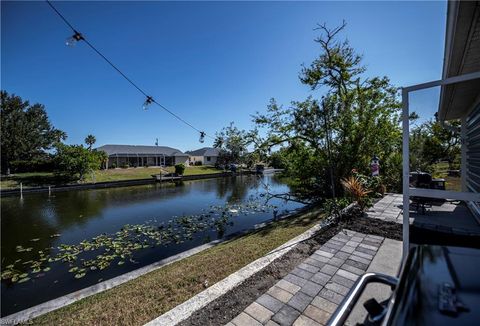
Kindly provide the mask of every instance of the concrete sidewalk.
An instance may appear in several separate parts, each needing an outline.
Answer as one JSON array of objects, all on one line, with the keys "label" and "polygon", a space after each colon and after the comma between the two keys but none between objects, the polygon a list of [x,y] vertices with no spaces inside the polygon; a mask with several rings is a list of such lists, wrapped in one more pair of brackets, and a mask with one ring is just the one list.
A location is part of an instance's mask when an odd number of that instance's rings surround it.
[{"label": "concrete sidewalk", "polygon": [[[227,325],[232,326],[257,325],[322,325],[326,324],[356,280],[368,270],[384,272],[395,275],[399,265],[401,256],[401,242],[372,235],[368,235],[348,230],[343,230],[333,237],[312,255],[304,261],[250,305]],[[356,308],[351,318],[358,322],[362,321],[365,315],[362,309]],[[382,296],[388,296],[389,293],[381,289],[373,289],[373,293],[380,291]]]}]

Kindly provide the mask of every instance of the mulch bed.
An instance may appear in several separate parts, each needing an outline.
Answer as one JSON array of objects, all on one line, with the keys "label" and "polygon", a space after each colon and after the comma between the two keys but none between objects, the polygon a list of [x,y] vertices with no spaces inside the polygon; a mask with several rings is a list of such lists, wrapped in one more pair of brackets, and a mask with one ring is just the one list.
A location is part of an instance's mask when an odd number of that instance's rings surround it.
[{"label": "mulch bed", "polygon": [[251,277],[235,288],[209,304],[202,309],[196,312],[186,320],[179,324],[183,326],[192,325],[204,326],[207,325],[222,325],[227,323],[234,318],[248,306],[264,293],[279,280],[285,276],[293,269],[305,259],[315,252],[319,247],[343,229],[347,229],[367,234],[371,234],[398,240],[402,240],[402,225],[392,222],[388,222],[376,219],[363,217],[363,214],[357,211],[354,215],[324,229],[313,237],[299,244],[289,252],[269,265],[265,268]]}]

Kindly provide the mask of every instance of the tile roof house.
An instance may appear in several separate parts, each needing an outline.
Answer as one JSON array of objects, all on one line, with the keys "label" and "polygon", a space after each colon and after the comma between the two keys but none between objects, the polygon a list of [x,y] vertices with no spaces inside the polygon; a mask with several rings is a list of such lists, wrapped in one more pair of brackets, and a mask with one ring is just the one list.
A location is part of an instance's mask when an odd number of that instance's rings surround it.
[{"label": "tile roof house", "polygon": [[106,152],[109,158],[108,163],[108,168],[131,166],[135,167],[142,166],[163,166],[174,165],[180,163],[188,164],[189,155],[184,153],[177,149],[165,146],[154,146],[132,145],[113,145],[109,144],[96,148],[97,150]]},{"label": "tile roof house", "polygon": [[[190,165],[215,165],[217,161],[220,151],[218,148],[205,147],[203,148],[192,151],[187,151],[186,154],[190,155],[189,161]],[[199,162],[201,163],[196,163]]]}]

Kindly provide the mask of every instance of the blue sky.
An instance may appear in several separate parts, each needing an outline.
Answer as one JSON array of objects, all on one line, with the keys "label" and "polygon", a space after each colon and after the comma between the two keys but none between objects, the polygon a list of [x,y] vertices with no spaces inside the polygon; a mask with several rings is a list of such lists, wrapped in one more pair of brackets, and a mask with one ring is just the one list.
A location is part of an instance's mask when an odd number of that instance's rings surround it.
[{"label": "blue sky", "polygon": [[[271,97],[284,104],[303,99],[309,95],[320,96],[299,83],[298,76],[302,63],[309,64],[319,53],[319,47],[313,40],[318,34],[314,29],[317,23],[325,22],[330,26],[338,26],[344,18],[348,25],[342,36],[348,39],[356,50],[363,54],[368,76],[387,75],[396,86],[405,86],[441,78],[442,69],[446,11],[446,2],[58,2],[54,4],[80,32],[132,79],[161,103],[200,129],[212,135],[233,120],[239,128],[251,129],[251,115],[258,111],[264,111]],[[98,144],[138,144],[153,145],[157,137],[160,144],[187,150],[212,144],[207,137],[205,144],[198,143],[198,134],[156,106],[145,112],[141,109],[144,97],[83,43],[71,48],[65,46],[65,39],[72,33],[44,2],[1,2],[1,88],[31,101],[44,104],[54,126],[67,132],[67,143],[81,143],[87,134],[95,134]],[[426,117],[436,111],[435,92],[429,91],[412,100],[412,107]]]}]

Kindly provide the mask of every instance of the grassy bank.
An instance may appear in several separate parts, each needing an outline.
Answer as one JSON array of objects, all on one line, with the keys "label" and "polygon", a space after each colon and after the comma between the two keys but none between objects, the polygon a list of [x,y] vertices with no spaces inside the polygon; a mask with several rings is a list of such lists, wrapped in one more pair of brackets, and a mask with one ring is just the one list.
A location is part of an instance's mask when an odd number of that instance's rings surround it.
[{"label": "grassy bank", "polygon": [[136,325],[141,325],[157,317],[205,289],[205,282],[212,285],[294,237],[302,233],[312,226],[323,217],[317,210],[302,215],[273,223],[265,228],[240,238],[229,241],[177,262],[104,292],[84,299],[73,304],[34,319],[32,324],[49,325],[83,325],[87,324]]},{"label": "grassy bank", "polygon": [[[96,171],[94,176],[88,176],[84,181],[85,183],[94,182],[108,182],[137,179],[151,178],[151,175],[160,173],[161,168],[145,168],[141,167],[139,168],[117,169],[113,169]],[[53,173],[45,172],[36,172],[34,173],[19,173],[9,177],[2,178],[0,183],[1,189],[11,189],[20,187],[21,182],[25,188],[32,187],[37,187],[53,185],[67,184],[57,179]],[[213,167],[205,166],[192,166],[185,169],[185,175],[197,175],[213,173],[221,173],[222,171]],[[163,171],[174,172],[175,167],[167,167],[163,169]]]},{"label": "grassy bank", "polygon": [[[161,170],[160,168],[147,168],[139,167],[141,168],[117,169],[112,169],[106,170],[96,171],[95,176],[95,181],[98,182],[115,181],[137,179],[147,178],[151,178],[153,174],[159,174]],[[205,166],[192,166],[185,169],[184,175],[197,175],[213,173],[220,173],[224,171],[220,170],[213,167]],[[167,171],[168,172],[173,173],[176,169],[172,166],[168,166],[170,167],[162,168],[163,172]],[[85,182],[93,182],[92,178],[88,178]]]}]

